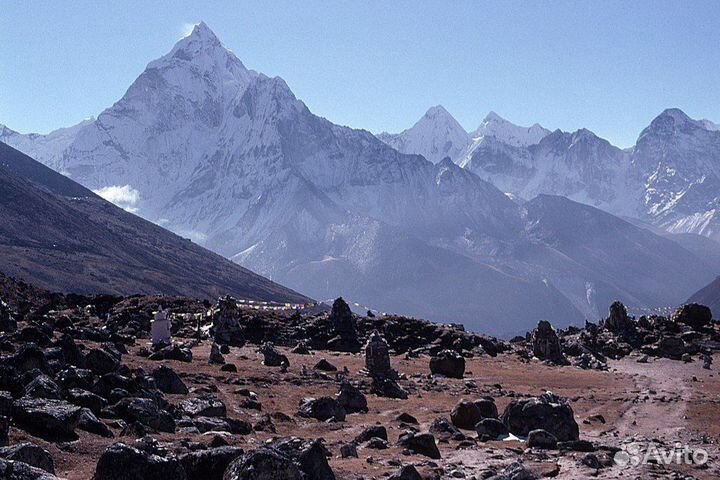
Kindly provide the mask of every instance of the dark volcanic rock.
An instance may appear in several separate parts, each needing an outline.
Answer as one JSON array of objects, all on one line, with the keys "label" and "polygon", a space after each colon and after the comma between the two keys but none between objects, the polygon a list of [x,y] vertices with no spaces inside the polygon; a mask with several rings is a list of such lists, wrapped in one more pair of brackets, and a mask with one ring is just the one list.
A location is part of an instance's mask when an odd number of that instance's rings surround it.
[{"label": "dark volcanic rock", "polygon": [[659,354],[665,357],[677,360],[680,359],[685,352],[685,344],[683,340],[678,337],[671,336],[663,338],[659,343],[658,348]]},{"label": "dark volcanic rock", "polygon": [[22,443],[0,449],[0,458],[24,463],[52,474],[55,474],[54,461],[50,453],[46,450],[38,446],[31,443]]},{"label": "dark volcanic rock", "polygon": [[208,362],[210,364],[217,364],[221,365],[225,364],[225,360],[222,354],[221,354],[219,345],[216,342],[211,345],[210,355],[209,353]]},{"label": "dark volcanic rock", "polygon": [[181,464],[174,456],[162,457],[122,443],[117,443],[107,448],[101,456],[97,464],[93,480],[185,480],[187,477]]},{"label": "dark volcanic rock", "polygon": [[367,400],[364,394],[356,387],[347,381],[343,381],[340,386],[340,390],[337,396],[337,401],[342,408],[348,413],[366,413],[368,410]]},{"label": "dark volcanic rock", "polygon": [[154,379],[158,389],[167,394],[181,394],[183,395],[188,393],[188,388],[176,372],[167,366],[162,365],[152,371],[151,375]]},{"label": "dark volcanic rock", "polygon": [[491,439],[495,439],[508,434],[508,427],[500,420],[493,418],[484,418],[475,425],[475,430],[481,440]]},{"label": "dark volcanic rock", "polygon": [[88,368],[98,375],[103,375],[109,373],[115,372],[118,368],[120,364],[120,359],[103,349],[92,349],[87,353],[85,357]]},{"label": "dark volcanic rock", "polygon": [[395,474],[389,477],[389,480],[422,480],[422,477],[414,466],[410,465],[405,465]]},{"label": "dark volcanic rock", "polygon": [[23,398],[16,401],[14,405],[14,421],[19,427],[43,438],[54,439],[76,439],[75,429],[80,421],[81,408],[64,401],[44,399]]},{"label": "dark volcanic rock", "polygon": [[78,423],[78,429],[108,438],[114,437],[114,435],[108,426],[98,419],[91,410],[87,408],[83,408],[81,411],[80,419]]},{"label": "dark volcanic rock", "polygon": [[286,356],[279,351],[271,342],[265,342],[258,350],[258,352],[264,355],[263,365],[275,367],[280,366],[284,364],[289,366],[289,362]]},{"label": "dark volcanic rock", "polygon": [[628,316],[626,307],[620,302],[616,300],[610,307],[609,316],[605,321],[604,326],[609,330],[615,332],[623,332],[632,328],[632,322]]},{"label": "dark volcanic rock", "polygon": [[433,459],[440,459],[441,456],[436,444],[434,436],[430,433],[420,433],[413,430],[408,430],[401,435],[397,444],[412,452],[426,456]]},{"label": "dark volcanic rock", "polygon": [[694,303],[684,305],[675,311],[671,318],[674,321],[688,325],[695,329],[700,329],[712,325],[712,312],[708,307]]},{"label": "dark volcanic rock", "polygon": [[529,432],[527,438],[527,446],[531,448],[548,449],[553,449],[557,447],[557,438],[552,434],[542,429],[537,429]]},{"label": "dark volcanic rock", "polygon": [[463,429],[470,430],[474,429],[475,425],[483,418],[481,411],[475,403],[467,400],[461,400],[453,409],[450,417],[453,424],[457,427]]},{"label": "dark volcanic rock", "polygon": [[122,419],[129,423],[138,422],[153,429],[164,432],[174,433],[175,429],[175,422],[172,416],[166,411],[160,408],[154,400],[145,398],[133,397],[129,397],[121,400],[112,407]]},{"label": "dark volcanic rock", "polygon": [[54,399],[58,400],[62,399],[62,393],[58,385],[49,377],[47,375],[41,374],[36,377],[29,383],[25,387],[23,394],[28,397]]},{"label": "dark volcanic rock", "polygon": [[0,477],[4,480],[59,480],[56,476],[36,467],[33,467],[23,462],[12,461],[3,459],[0,458]]},{"label": "dark volcanic rock", "polygon": [[148,358],[151,360],[176,360],[188,363],[192,362],[193,357],[192,352],[189,348],[182,347],[178,345],[172,345],[160,349],[152,353]]},{"label": "dark volcanic rock", "polygon": [[5,359],[4,358],[4,363],[13,367],[19,372],[27,372],[36,369],[45,374],[50,374],[51,370],[49,366],[48,361],[44,353],[37,345],[31,344],[24,344],[17,353]]},{"label": "dark volcanic rock", "polygon": [[355,439],[355,443],[362,443],[367,441],[374,437],[382,439],[386,441],[388,440],[387,429],[383,426],[376,425],[374,426],[366,427],[361,433],[357,435]]},{"label": "dark volcanic rock", "polygon": [[225,417],[227,414],[227,410],[225,405],[221,400],[214,398],[193,398],[181,402],[179,408],[190,417],[202,416],[211,417]]},{"label": "dark volcanic rock", "polygon": [[408,399],[408,393],[391,377],[383,378],[375,377],[377,378],[373,378],[371,389],[372,393],[383,397],[401,399]]},{"label": "dark volcanic rock", "polygon": [[272,449],[263,447],[245,454],[231,462],[225,471],[223,480],[304,480],[304,476],[296,464],[288,457]]},{"label": "dark volcanic rock", "polygon": [[549,322],[541,320],[532,334],[532,342],[533,354],[538,358],[558,365],[568,363],[563,355],[560,340],[555,331]]},{"label": "dark volcanic rock", "polygon": [[458,353],[453,350],[446,349],[441,351],[430,359],[430,369],[432,374],[436,374],[443,375],[450,378],[463,378],[465,370],[465,359]]},{"label": "dark volcanic rock", "polygon": [[360,344],[357,337],[357,327],[350,308],[343,298],[339,297],[334,301],[332,309],[328,319],[336,336],[328,341],[327,347],[332,350],[356,353],[360,351]]},{"label": "dark volcanic rock", "polygon": [[314,369],[322,371],[333,371],[331,372],[337,371],[337,367],[330,363],[330,362],[323,358],[313,367]]},{"label": "dark volcanic rock", "polygon": [[315,399],[310,398],[302,400],[298,414],[299,415],[305,417],[313,418],[323,421],[332,419],[334,421],[344,421],[346,416],[346,412],[342,406],[334,398],[328,397],[322,397]]},{"label": "dark volcanic rock", "polygon": [[335,480],[335,476],[328,463],[327,458],[331,455],[320,440],[307,441],[297,438],[276,440],[271,446],[293,460],[299,467],[306,479],[325,480]]},{"label": "dark volcanic rock", "polygon": [[441,439],[448,438],[460,441],[466,439],[465,435],[454,425],[447,418],[439,417],[434,420],[429,429],[431,433],[438,435]]},{"label": "dark volcanic rock", "polygon": [[221,446],[221,447],[191,452],[180,456],[179,460],[185,471],[188,480],[222,480],[225,471],[230,463],[245,452],[240,448],[229,446]]},{"label": "dark volcanic rock", "polygon": [[94,414],[99,414],[101,410],[107,406],[108,402],[103,398],[91,392],[81,389],[70,389],[66,395],[66,400],[75,405],[90,409]]},{"label": "dark volcanic rock", "polygon": [[575,440],[579,439],[579,427],[575,420],[572,408],[565,399],[549,393],[546,393],[540,396],[527,399],[513,400],[507,407],[502,416],[502,421],[511,433],[520,436],[526,436],[531,430],[542,429],[548,431],[560,441]]}]

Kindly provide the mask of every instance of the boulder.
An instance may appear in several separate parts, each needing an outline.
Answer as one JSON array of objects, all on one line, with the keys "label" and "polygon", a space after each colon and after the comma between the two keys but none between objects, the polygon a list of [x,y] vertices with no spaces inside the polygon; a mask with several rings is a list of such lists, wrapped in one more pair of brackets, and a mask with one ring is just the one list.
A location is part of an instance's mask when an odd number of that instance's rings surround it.
[{"label": "boulder", "polygon": [[116,443],[107,448],[101,456],[97,464],[93,480],[183,480],[187,479],[185,471],[177,458],[171,455],[164,457],[121,443]]},{"label": "boulder", "polygon": [[191,417],[203,416],[208,417],[225,417],[227,414],[227,410],[225,405],[221,400],[209,397],[211,398],[194,398],[182,401],[179,405],[180,410]]},{"label": "boulder", "polygon": [[661,356],[668,358],[677,360],[681,359],[685,351],[685,342],[679,337],[670,336],[662,338],[658,344],[658,351]]},{"label": "boulder", "polygon": [[351,442],[350,443],[344,444],[340,447],[341,458],[358,458],[357,444]]},{"label": "boulder", "polygon": [[345,381],[340,384],[340,390],[337,396],[337,400],[340,406],[348,413],[366,413],[368,410],[367,400],[364,394],[356,387],[349,382]]},{"label": "boulder", "polygon": [[337,367],[330,363],[330,362],[323,358],[319,362],[318,361],[314,367],[315,370],[333,372],[337,371]]},{"label": "boulder", "polygon": [[257,351],[264,356],[263,365],[267,366],[276,367],[280,366],[284,364],[289,366],[289,362],[286,356],[279,351],[271,342],[265,342]]},{"label": "boulder", "polygon": [[408,393],[399,385],[397,381],[389,377],[383,378],[377,377],[372,379],[371,392],[378,396],[399,399],[408,399]]},{"label": "boulder", "polygon": [[214,448],[192,452],[180,456],[179,460],[185,471],[188,480],[222,480],[225,471],[230,463],[245,452],[240,448],[229,446],[223,446]]},{"label": "boulder", "polygon": [[80,421],[81,408],[62,400],[40,399],[23,397],[14,403],[14,422],[20,428],[47,439],[76,439],[75,429]]},{"label": "boulder", "polygon": [[481,412],[477,405],[473,402],[463,399],[452,410],[450,418],[453,425],[461,429],[472,430],[475,426],[483,417]]},{"label": "boulder", "polygon": [[62,393],[58,385],[48,376],[44,374],[41,374],[36,377],[29,383],[25,387],[23,393],[24,396],[35,398],[41,398],[54,399],[58,400],[62,399]]},{"label": "boulder", "polygon": [[508,429],[504,423],[498,419],[492,418],[486,418],[479,421],[475,426],[475,430],[481,440],[494,440],[500,437],[507,435]]},{"label": "boulder", "polygon": [[118,415],[122,419],[129,423],[138,422],[143,425],[162,432],[175,433],[175,421],[171,414],[160,408],[154,400],[145,398],[135,397],[128,397],[121,400],[111,407]]},{"label": "boulder", "polygon": [[458,353],[453,350],[446,349],[441,351],[430,359],[430,370],[433,375],[442,375],[451,378],[463,378],[465,370],[465,359]]},{"label": "boulder", "polygon": [[436,444],[434,436],[430,433],[420,433],[413,430],[408,430],[401,435],[397,444],[412,452],[434,459],[440,459],[441,456]]},{"label": "boulder", "polygon": [[296,438],[278,440],[271,445],[275,450],[280,452],[294,461],[304,475],[306,479],[321,480],[335,480],[335,476],[326,459],[331,456],[329,451],[326,449],[321,440],[314,440],[310,441]]},{"label": "boulder", "polygon": [[261,448],[245,454],[231,462],[224,473],[223,480],[304,480],[304,475],[295,463],[288,457],[275,450],[269,448],[261,447]]},{"label": "boulder", "polygon": [[539,359],[559,365],[568,363],[563,355],[560,340],[550,323],[542,319],[532,333],[532,342],[533,354]]},{"label": "boulder", "polygon": [[577,440],[579,436],[579,427],[575,420],[573,411],[567,400],[548,392],[540,396],[527,399],[514,399],[506,408],[501,419],[504,424],[511,433],[520,436],[527,436],[531,430],[542,429],[552,434],[560,441]]},{"label": "boulder", "polygon": [[405,465],[396,473],[389,477],[389,480],[423,480],[423,477],[419,473],[416,468],[412,465]]},{"label": "boulder", "polygon": [[34,467],[22,462],[7,460],[0,458],[0,477],[4,480],[59,480],[56,476],[41,469]]},{"label": "boulder", "polygon": [[94,373],[98,375],[102,375],[114,372],[117,370],[120,365],[120,360],[119,358],[103,349],[96,348],[90,350],[85,357],[87,367]]},{"label": "boulder", "polygon": [[81,411],[80,420],[77,428],[84,431],[107,438],[112,438],[114,435],[108,426],[97,418],[90,409],[84,407]]},{"label": "boulder", "polygon": [[536,429],[529,432],[527,438],[527,446],[531,448],[548,449],[555,449],[557,446],[557,439],[554,435],[547,431],[542,429]]},{"label": "boulder", "polygon": [[629,318],[626,307],[620,301],[616,301],[611,304],[608,317],[604,323],[605,328],[613,332],[617,333],[626,331],[632,328],[632,320]]},{"label": "boulder", "polygon": [[148,358],[151,360],[175,360],[187,363],[192,362],[193,355],[191,349],[175,344],[161,348],[151,354]]},{"label": "boulder", "polygon": [[443,417],[437,417],[430,426],[429,431],[434,434],[439,436],[441,440],[444,439],[451,439],[461,441],[466,439],[465,435],[454,425],[447,419]]},{"label": "boulder", "polygon": [[36,468],[41,469],[51,474],[55,474],[54,461],[50,453],[46,450],[38,446],[31,443],[22,443],[0,449],[0,458],[17,462],[22,462]]},{"label": "boulder", "polygon": [[712,325],[712,311],[706,306],[694,303],[684,305],[676,310],[672,316],[671,319],[676,322],[688,325],[697,330],[699,330]]},{"label": "boulder", "polygon": [[354,441],[357,444],[365,442],[373,438],[380,438],[386,441],[388,440],[387,430],[384,426],[374,425],[375,426],[366,427],[361,433],[357,435]]},{"label": "boulder", "polygon": [[210,364],[216,364],[221,365],[225,364],[225,360],[222,354],[221,354],[219,345],[217,343],[213,343],[211,346],[208,362]]},{"label": "boulder", "polygon": [[164,365],[162,365],[152,371],[151,375],[155,381],[158,389],[164,393],[184,395],[188,393],[188,388],[175,371]]},{"label": "boulder", "polygon": [[480,412],[482,418],[498,418],[498,411],[494,399],[489,397],[485,397],[474,401],[473,403],[476,405]]},{"label": "boulder", "polygon": [[50,374],[51,370],[45,354],[36,344],[23,344],[17,353],[4,359],[4,363],[15,368],[20,373],[31,371],[36,369],[45,374]]},{"label": "boulder", "polygon": [[346,416],[346,412],[340,404],[334,398],[328,397],[321,397],[316,399],[310,398],[304,399],[301,403],[298,415],[305,417],[314,418],[323,421],[331,420],[334,421],[344,421]]}]

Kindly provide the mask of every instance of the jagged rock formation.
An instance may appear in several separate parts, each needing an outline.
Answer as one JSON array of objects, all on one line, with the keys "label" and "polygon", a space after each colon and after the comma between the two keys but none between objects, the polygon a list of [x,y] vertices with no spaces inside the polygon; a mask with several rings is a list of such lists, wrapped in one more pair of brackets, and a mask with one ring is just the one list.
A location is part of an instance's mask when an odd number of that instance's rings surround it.
[{"label": "jagged rock formation", "polygon": [[550,323],[546,321],[540,321],[532,334],[532,344],[533,354],[540,359],[557,364],[564,364],[568,361],[563,357],[560,341],[555,331]]}]

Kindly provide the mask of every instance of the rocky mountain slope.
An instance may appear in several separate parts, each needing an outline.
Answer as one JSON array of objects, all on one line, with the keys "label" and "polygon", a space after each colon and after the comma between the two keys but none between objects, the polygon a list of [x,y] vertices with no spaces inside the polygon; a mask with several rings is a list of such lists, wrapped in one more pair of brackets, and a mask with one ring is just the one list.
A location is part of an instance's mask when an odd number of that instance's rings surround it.
[{"label": "rocky mountain slope", "polygon": [[[640,307],[660,300],[635,288],[642,271],[652,269],[653,256],[642,255],[637,272],[623,272],[611,242],[593,243],[597,257],[605,258],[606,273],[594,272],[582,261],[556,249],[545,237],[528,231],[526,211],[496,187],[442,155],[477,144],[472,162],[490,145],[521,151],[574,147],[581,157],[588,135],[550,134],[541,127],[519,128],[491,113],[473,135],[466,139],[444,109],[436,107],[403,136],[402,145],[422,147],[433,162],[420,155],[402,154],[366,131],[338,126],[311,113],[280,78],[271,78],[246,68],[203,23],[163,57],[150,63],[120,101],[77,130],[65,147],[39,160],[125,208],[286,285],[320,299],[342,295],[380,310],[426,316],[435,320],[462,322],[470,328],[496,333],[516,333],[545,317],[564,325],[601,315],[587,292],[601,290]],[[690,262],[698,267],[687,277],[670,277],[663,304],[681,301],[715,275],[702,265]],[[687,254],[652,241],[668,259],[663,265],[684,268]],[[37,145],[51,137],[12,135],[9,140]],[[560,218],[598,215],[595,210],[554,211]],[[578,190],[598,173],[592,167],[577,176]],[[533,157],[528,153],[528,169],[533,169]],[[486,161],[483,169],[494,170]]]},{"label": "rocky mountain slope", "polygon": [[7,145],[0,143],[0,272],[55,290],[86,293],[95,292],[118,294],[153,293],[180,294],[205,298],[213,298],[231,291],[244,298],[293,302],[308,302],[308,298],[251,272],[158,226],[124,211],[71,180],[42,165]]}]

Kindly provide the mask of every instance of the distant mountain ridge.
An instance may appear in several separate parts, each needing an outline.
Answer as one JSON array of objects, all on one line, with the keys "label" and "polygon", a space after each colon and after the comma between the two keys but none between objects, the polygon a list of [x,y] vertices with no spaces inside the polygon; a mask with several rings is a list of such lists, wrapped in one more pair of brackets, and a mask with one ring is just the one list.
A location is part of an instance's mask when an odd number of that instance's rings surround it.
[{"label": "distant mountain ridge", "polygon": [[[619,149],[585,128],[571,133],[558,130],[551,132],[538,125],[527,128],[515,126],[491,112],[478,131],[468,135],[475,138],[462,153],[451,158],[461,166],[475,173],[503,191],[528,200],[539,194],[561,195],[605,210],[617,215],[633,217],[653,224],[673,233],[693,233],[720,239],[720,150],[720,127],[709,120],[694,120],[678,109],[672,108],[664,111],[641,132],[635,146],[629,149]],[[412,141],[407,140],[399,147],[406,153],[426,154],[421,147],[427,132],[438,132],[430,124],[421,130],[411,129],[403,133],[404,137],[415,136]],[[438,144],[451,140],[436,134],[431,142]],[[447,111],[443,123],[452,122],[452,116]],[[384,133],[380,138],[387,141],[395,137]],[[459,138],[462,132],[454,132],[452,138]]]},{"label": "distant mountain ridge", "polygon": [[[583,151],[586,134],[551,133],[539,126],[517,128],[493,114],[484,121],[475,138],[461,134],[442,108],[433,108],[417,127],[434,135],[432,139],[415,144],[411,134],[398,141],[431,149],[432,160],[398,151],[368,132],[340,126],[313,114],[280,78],[271,78],[248,69],[203,23],[164,56],[150,63],[119,101],[98,115],[96,120],[81,126],[61,152],[47,152],[42,161],[97,192],[123,197],[123,206],[276,281],[321,300],[340,295],[381,310],[464,323],[471,329],[495,333],[521,333],[543,318],[558,324],[578,323],[605,315],[606,304],[617,297],[637,306],[681,301],[712,279],[715,273],[689,252],[628,222],[609,223],[625,241],[615,244],[607,237],[589,243],[592,253],[556,245],[567,233],[550,216],[584,228],[588,221],[605,222],[608,214],[570,202],[558,211],[551,200],[541,198],[527,205],[513,200],[469,168],[462,168],[447,157],[447,152],[467,151],[479,137],[482,150],[493,148],[522,152],[558,145]],[[690,269],[689,273],[668,278],[662,290],[654,293],[642,285],[643,271],[672,271]],[[534,158],[528,155],[526,168],[508,153],[494,168],[514,183],[517,171],[531,170]],[[622,270],[623,252],[617,249],[635,250],[638,271]],[[39,145],[48,138],[11,135],[13,141]],[[472,159],[488,171],[491,167],[474,153]],[[593,176],[593,170],[578,176],[577,184]],[[657,254],[667,259],[654,266]],[[449,142],[434,141],[447,134]],[[630,239],[646,243],[636,247]],[[595,264],[584,259],[590,253]]]}]

